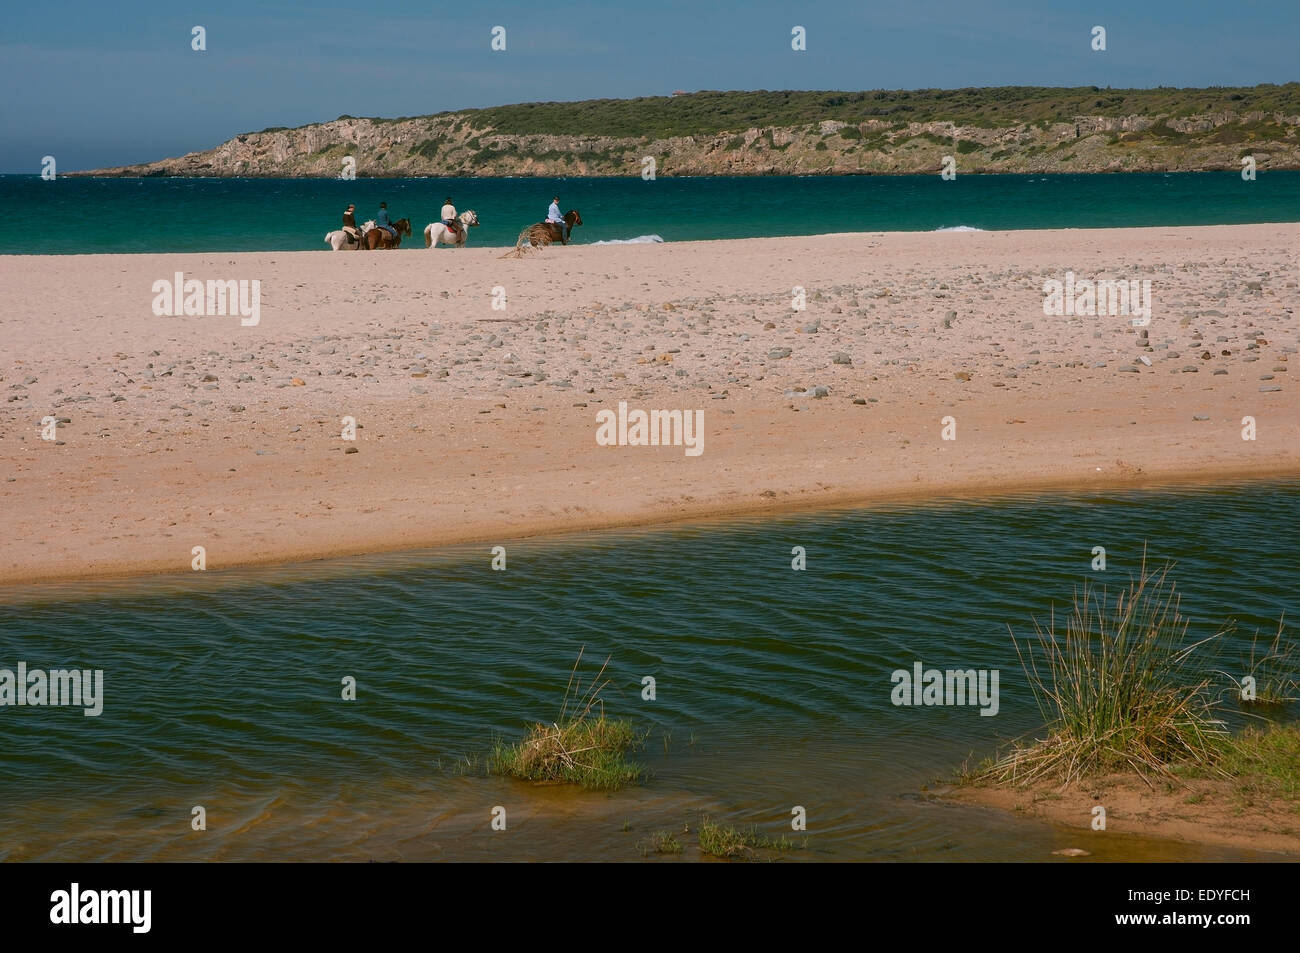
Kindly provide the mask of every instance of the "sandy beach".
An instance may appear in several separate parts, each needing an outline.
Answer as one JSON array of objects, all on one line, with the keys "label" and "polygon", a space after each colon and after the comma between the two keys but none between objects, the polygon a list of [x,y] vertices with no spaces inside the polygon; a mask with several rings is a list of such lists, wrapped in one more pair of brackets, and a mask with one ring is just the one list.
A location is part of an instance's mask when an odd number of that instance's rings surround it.
[{"label": "sandy beach", "polygon": [[[551,247],[517,261],[488,248],[380,253],[305,252],[0,257],[0,282],[9,305],[1,315],[0,504],[0,582],[191,570],[192,547],[205,546],[209,569],[577,530],[889,498],[1279,476],[1300,474],[1300,389],[1290,378],[1300,340],[1296,313],[1300,224],[1058,231],[877,233],[666,244]],[[1137,329],[1127,316],[1045,316],[1043,282],[1077,277],[1151,280],[1151,324]],[[238,315],[155,316],[153,283],[183,277],[260,282],[259,323],[245,327]],[[681,446],[599,446],[598,411],[637,408],[703,412],[703,452],[689,456]],[[791,309],[794,286],[806,289],[806,309]],[[345,416],[356,419],[356,441],[342,440]],[[1255,440],[1243,440],[1243,417],[1254,418]],[[51,440],[41,435],[45,418],[60,420]]]},{"label": "sandy beach", "polygon": [[1241,790],[1228,779],[1173,780],[1161,777],[1149,781],[1135,774],[1095,777],[1070,786],[1048,781],[1025,787],[1011,785],[958,787],[941,790],[938,796],[1027,818],[1034,818],[1081,830],[1080,843],[1088,843],[1087,836],[1092,833],[1093,807],[1100,803],[1106,807],[1106,831],[1121,835],[1141,835],[1179,841],[1269,851],[1284,859],[1300,856],[1300,831],[1296,830],[1294,806],[1286,798]]}]

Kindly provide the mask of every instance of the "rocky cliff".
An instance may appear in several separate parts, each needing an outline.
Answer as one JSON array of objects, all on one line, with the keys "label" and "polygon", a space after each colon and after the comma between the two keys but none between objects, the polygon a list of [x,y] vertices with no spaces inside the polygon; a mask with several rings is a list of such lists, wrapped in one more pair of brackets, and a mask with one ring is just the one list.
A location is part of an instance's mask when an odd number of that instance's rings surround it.
[{"label": "rocky cliff", "polygon": [[[1300,111],[1237,111],[1227,108],[1195,115],[1179,109],[1132,115],[1066,115],[1020,122],[1002,112],[996,122],[873,118],[857,121],[830,119],[670,135],[556,135],[504,128],[496,113],[519,106],[393,120],[346,117],[292,129],[272,129],[240,135],[210,150],[142,164],[97,170],[85,174],[133,176],[187,176],[338,177],[352,161],[357,176],[491,176],[640,175],[645,157],[654,157],[657,175],[870,174],[934,173],[941,169],[945,156],[953,156],[958,173],[1011,173],[1239,170],[1243,156],[1253,156],[1258,169],[1300,168]],[[600,129],[601,110],[592,104],[590,128]],[[564,104],[568,116],[584,104]]]}]

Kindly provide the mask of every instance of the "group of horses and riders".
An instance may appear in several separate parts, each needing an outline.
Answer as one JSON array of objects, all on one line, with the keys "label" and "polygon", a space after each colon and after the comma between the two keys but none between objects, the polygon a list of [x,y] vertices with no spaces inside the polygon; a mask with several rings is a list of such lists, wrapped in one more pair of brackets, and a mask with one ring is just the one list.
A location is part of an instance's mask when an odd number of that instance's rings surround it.
[{"label": "group of horses and riders", "polygon": [[[375,218],[357,226],[354,204],[349,204],[343,214],[342,228],[326,234],[325,241],[334,250],[377,250],[394,249],[400,246],[402,235],[410,236],[413,232],[408,218],[391,220],[386,202],[381,202]],[[468,228],[480,225],[476,214],[472,209],[458,214],[451,197],[447,197],[442,208],[440,221],[431,223],[424,228],[425,248],[440,245],[465,246],[468,236]],[[525,232],[537,240],[567,244],[573,227],[582,224],[582,218],[575,209],[562,215],[559,210],[559,197],[555,196],[550,203],[545,221],[526,227]]]}]

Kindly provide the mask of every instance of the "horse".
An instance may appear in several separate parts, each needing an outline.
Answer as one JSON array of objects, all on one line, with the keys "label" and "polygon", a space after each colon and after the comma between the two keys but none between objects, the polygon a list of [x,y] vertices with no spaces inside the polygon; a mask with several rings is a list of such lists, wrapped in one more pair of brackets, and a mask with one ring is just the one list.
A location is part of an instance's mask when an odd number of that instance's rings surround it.
[{"label": "horse", "polygon": [[343,229],[339,229],[326,233],[324,240],[334,251],[343,250],[358,250],[362,247],[359,237],[355,238]]},{"label": "horse", "polygon": [[568,230],[562,229],[558,223],[548,222],[542,222],[530,229],[545,229],[548,236],[548,241],[542,244],[558,241],[567,245],[568,240],[565,236],[566,230],[571,235],[573,227],[582,225],[583,221],[580,214],[577,210],[570,210],[563,215],[564,221],[568,226]]},{"label": "horse", "polygon": [[457,217],[462,227],[454,236],[446,225],[440,221],[428,224],[424,231],[425,244],[426,248],[433,247],[440,243],[457,246],[463,246],[467,243],[468,227],[476,226],[480,224],[475,212],[469,209]]},{"label": "horse", "polygon": [[412,231],[409,219],[401,218],[391,224],[397,234],[396,238],[390,237],[386,230],[378,227],[372,222],[367,222],[363,230],[361,245],[364,250],[393,249],[399,247],[402,235],[410,236]]},{"label": "horse", "polygon": [[[517,239],[514,257],[519,257],[522,253],[526,243],[535,249],[543,247],[557,241],[567,245],[568,241],[564,235],[564,231],[558,223],[548,222],[541,222],[524,228]],[[583,224],[582,218],[578,210],[570,210],[564,214],[564,219],[568,226],[571,234],[572,228]]]}]

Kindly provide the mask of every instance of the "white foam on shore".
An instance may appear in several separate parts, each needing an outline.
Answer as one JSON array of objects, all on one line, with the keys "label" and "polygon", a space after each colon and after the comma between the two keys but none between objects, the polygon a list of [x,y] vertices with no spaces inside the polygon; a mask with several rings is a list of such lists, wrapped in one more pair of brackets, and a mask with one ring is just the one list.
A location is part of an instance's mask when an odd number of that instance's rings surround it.
[{"label": "white foam on shore", "polygon": [[597,241],[590,244],[597,245],[643,244],[648,243],[663,243],[664,239],[661,236],[654,234],[643,235],[628,239],[605,240]]},{"label": "white foam on shore", "polygon": [[982,232],[987,230],[980,228],[962,225],[958,226],[936,228],[932,231],[936,232]]}]

